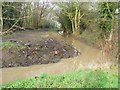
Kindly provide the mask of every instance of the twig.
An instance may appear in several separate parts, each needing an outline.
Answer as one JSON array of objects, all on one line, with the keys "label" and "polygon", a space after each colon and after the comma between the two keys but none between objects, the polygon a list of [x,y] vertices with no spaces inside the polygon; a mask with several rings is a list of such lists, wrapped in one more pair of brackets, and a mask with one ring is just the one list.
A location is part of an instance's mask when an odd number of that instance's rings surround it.
[{"label": "twig", "polygon": [[15,25],[13,26],[21,29],[24,29],[25,31],[25,28]]}]

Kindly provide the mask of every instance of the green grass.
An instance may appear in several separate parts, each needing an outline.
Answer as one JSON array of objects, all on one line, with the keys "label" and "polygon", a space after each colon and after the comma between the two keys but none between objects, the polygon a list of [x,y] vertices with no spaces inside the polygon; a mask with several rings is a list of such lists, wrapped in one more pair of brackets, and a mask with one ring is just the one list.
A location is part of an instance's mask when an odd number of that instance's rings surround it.
[{"label": "green grass", "polygon": [[9,42],[5,41],[7,42],[0,42],[0,46],[5,47],[12,47],[10,46],[14,47],[25,48],[25,46],[23,45],[18,45],[14,42]]},{"label": "green grass", "polygon": [[115,76],[115,74],[111,74],[108,72],[104,70],[100,70],[101,69],[97,70],[84,70],[76,71],[69,73],[58,75],[51,75],[45,74],[45,73],[40,75],[39,77],[35,78],[28,78],[24,80],[20,80],[15,82],[12,82],[5,84],[2,85],[2,88],[118,88],[118,77],[117,73]]},{"label": "green grass", "polygon": [[12,42],[0,42],[0,46],[15,46],[16,44]]}]

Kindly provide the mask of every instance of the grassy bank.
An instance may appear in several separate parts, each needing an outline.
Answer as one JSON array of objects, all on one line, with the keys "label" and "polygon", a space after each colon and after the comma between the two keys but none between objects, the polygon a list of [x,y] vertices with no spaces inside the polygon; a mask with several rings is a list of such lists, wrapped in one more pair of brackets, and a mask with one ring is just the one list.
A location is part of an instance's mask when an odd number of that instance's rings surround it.
[{"label": "grassy bank", "polygon": [[111,73],[104,70],[99,69],[97,70],[85,70],[75,71],[73,72],[60,75],[53,75],[43,74],[38,77],[32,78],[30,78],[23,80],[18,81],[5,84],[3,84],[2,88],[47,88],[45,87],[50,88],[117,88],[118,86],[118,78],[117,74],[111,74]]}]

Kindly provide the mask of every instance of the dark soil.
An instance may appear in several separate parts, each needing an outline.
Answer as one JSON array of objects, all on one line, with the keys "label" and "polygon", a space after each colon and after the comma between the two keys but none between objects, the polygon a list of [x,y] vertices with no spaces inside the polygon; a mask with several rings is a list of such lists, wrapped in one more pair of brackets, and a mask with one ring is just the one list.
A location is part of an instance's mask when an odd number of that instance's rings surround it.
[{"label": "dark soil", "polygon": [[17,40],[13,40],[11,39],[8,41],[16,43],[15,44],[14,46],[4,47],[2,49],[2,64],[1,68],[9,67],[26,66],[34,65],[39,64],[58,63],[56,62],[58,62],[63,58],[70,58],[78,55],[78,51],[73,48],[73,47],[69,45],[64,42],[62,42],[62,43],[52,38],[42,38],[44,39],[39,39],[41,40],[36,42],[28,41],[24,42]]}]

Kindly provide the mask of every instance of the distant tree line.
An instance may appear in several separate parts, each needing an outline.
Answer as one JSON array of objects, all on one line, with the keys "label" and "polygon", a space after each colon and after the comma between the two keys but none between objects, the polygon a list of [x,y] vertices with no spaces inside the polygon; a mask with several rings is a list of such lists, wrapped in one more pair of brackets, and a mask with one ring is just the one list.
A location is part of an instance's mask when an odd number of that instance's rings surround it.
[{"label": "distant tree line", "polygon": [[[33,29],[38,28],[42,28],[44,27],[49,28],[51,24],[52,26],[50,27],[55,27],[54,22],[52,25],[52,20],[50,21],[48,16],[50,16],[50,13],[55,13],[53,14],[55,15],[51,14],[51,17],[57,17],[56,21],[60,23],[61,25],[61,27],[64,31],[64,33],[70,33],[76,35],[78,35],[82,33],[90,24],[90,22],[94,21],[93,18],[96,18],[96,23],[98,23],[99,33],[100,33],[100,37],[106,39],[112,35],[113,30],[114,26],[115,16],[115,12],[118,7],[118,4],[113,2],[94,3],[86,2],[69,2],[71,1],[66,2],[52,3],[42,1],[44,2],[3,2],[2,5],[2,15],[3,27],[3,31],[8,31],[12,30],[16,28],[18,29],[33,28]],[[57,6],[57,9],[53,7],[54,5]],[[96,17],[96,12],[98,13]]]}]

